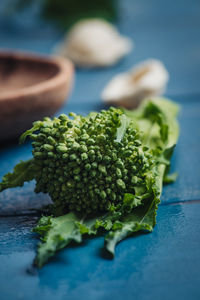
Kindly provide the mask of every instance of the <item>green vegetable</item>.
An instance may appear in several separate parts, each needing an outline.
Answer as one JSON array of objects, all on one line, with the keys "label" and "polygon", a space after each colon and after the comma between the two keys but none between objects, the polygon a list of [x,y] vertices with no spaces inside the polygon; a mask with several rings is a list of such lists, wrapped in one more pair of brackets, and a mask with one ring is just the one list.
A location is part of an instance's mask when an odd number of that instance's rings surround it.
[{"label": "green vegetable", "polygon": [[118,242],[137,231],[152,231],[156,221],[156,213],[162,190],[163,181],[169,182],[173,180],[174,176],[168,177],[171,156],[178,138],[178,125],[176,119],[178,111],[177,105],[166,99],[145,100],[136,111],[130,111],[114,108],[103,110],[99,113],[93,112],[86,117],[71,113],[67,116],[63,114],[52,120],[48,118],[34,123],[32,128],[24,133],[21,138],[22,143],[28,135],[33,141],[33,158],[27,162],[22,162],[15,167],[13,172],[4,176],[0,187],[0,191],[15,186],[22,186],[25,181],[36,179],[35,192],[49,193],[54,203],[51,207],[51,217],[43,216],[34,231],[40,234],[42,242],[39,246],[35,263],[40,267],[59,250],[65,247],[72,241],[80,243],[84,235],[95,235],[103,231],[108,233],[105,237],[105,247],[114,256],[115,247]]},{"label": "green vegetable", "polygon": [[[41,13],[44,18],[52,21],[59,26],[65,29],[68,28],[76,22],[81,19],[90,18],[102,18],[111,21],[116,20],[117,14],[117,0],[55,0],[37,0],[38,4],[41,4]],[[13,10],[19,10],[29,7],[36,1],[32,0],[14,0]],[[8,10],[11,10],[10,4],[9,6]]]}]

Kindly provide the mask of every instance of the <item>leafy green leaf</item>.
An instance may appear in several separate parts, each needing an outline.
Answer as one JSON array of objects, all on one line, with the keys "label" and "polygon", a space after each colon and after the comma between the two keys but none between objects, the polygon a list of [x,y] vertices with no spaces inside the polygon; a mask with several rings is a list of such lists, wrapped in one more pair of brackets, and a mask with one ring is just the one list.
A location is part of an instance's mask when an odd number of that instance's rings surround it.
[{"label": "leafy green leaf", "polygon": [[115,252],[115,248],[117,243],[135,232],[142,230],[146,230],[151,231],[154,229],[150,225],[141,221],[142,222],[133,222],[135,221],[126,222],[126,220],[123,220],[123,222],[121,222],[121,228],[115,231],[110,231],[106,237],[105,242],[106,249],[107,249],[109,253],[111,253],[114,257]]},{"label": "leafy green leaf", "polygon": [[123,138],[127,128],[129,124],[130,120],[125,114],[122,114],[120,117],[121,124],[120,127],[117,128],[117,132],[115,141],[119,143]]},{"label": "leafy green leaf", "polygon": [[34,132],[40,129],[40,128],[43,123],[42,121],[37,121],[33,123],[33,127],[30,129],[26,131],[20,136],[19,143],[22,144],[28,136],[29,136]]},{"label": "leafy green leaf", "polygon": [[[150,192],[151,189],[151,194],[145,201],[142,206],[140,206],[132,210],[132,212],[124,215],[121,219],[121,228],[117,228],[117,230],[113,230],[108,233],[105,239],[105,246],[109,253],[111,253],[113,257],[115,253],[115,248],[117,244],[122,240],[131,235],[135,232],[142,231],[147,231],[151,232],[156,223],[156,213],[157,207],[160,201],[160,196],[162,189],[162,183],[164,168],[161,164],[158,169],[152,170],[151,175],[149,175],[147,184]],[[115,229],[115,226],[112,227]]]},{"label": "leafy green leaf", "polygon": [[148,99],[142,102],[141,106],[136,110],[130,111],[125,109],[124,111],[127,116],[132,119],[137,123],[138,127],[142,133],[142,138],[144,145],[145,145],[153,149],[160,147],[164,149],[174,145],[177,141],[179,133],[179,127],[176,118],[179,110],[179,106],[173,102],[167,99],[161,98],[155,98],[153,99]]},{"label": "leafy green leaf", "polygon": [[14,167],[13,173],[9,173],[3,176],[2,181],[0,184],[0,192],[8,188],[18,187],[19,186],[23,186],[24,182],[33,180],[35,177],[36,170],[34,166],[33,159],[30,159],[30,160],[23,162],[25,161],[22,161]]},{"label": "leafy green leaf", "polygon": [[175,182],[178,176],[179,175],[175,172],[176,173],[168,174],[164,177],[163,182],[165,184],[169,184]]},{"label": "leafy green leaf", "polygon": [[76,223],[78,220],[77,216],[73,213],[69,213],[67,214],[56,218],[50,217],[42,217],[37,227],[32,230],[42,235],[42,243],[40,243],[35,261],[40,269],[49,259],[51,257],[59,250],[65,247],[72,241],[79,243],[83,240],[79,229]]},{"label": "leafy green leaf", "polygon": [[124,210],[128,212],[132,211],[133,208],[138,206],[141,205],[141,200],[143,200],[139,197],[138,197],[135,195],[129,193],[125,193],[123,202],[123,206],[122,206]]}]

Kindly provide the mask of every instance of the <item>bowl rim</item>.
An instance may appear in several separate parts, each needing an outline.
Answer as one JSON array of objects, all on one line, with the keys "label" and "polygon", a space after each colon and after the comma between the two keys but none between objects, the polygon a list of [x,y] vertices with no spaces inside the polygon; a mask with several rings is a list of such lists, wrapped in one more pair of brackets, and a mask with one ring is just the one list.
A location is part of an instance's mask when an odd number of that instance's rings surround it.
[{"label": "bowl rim", "polygon": [[12,50],[0,49],[0,58],[12,58],[16,60],[23,61],[31,61],[33,62],[50,64],[54,65],[58,68],[58,72],[50,78],[38,83],[34,84],[30,86],[10,91],[4,94],[0,95],[0,101],[9,100],[16,98],[26,97],[28,96],[32,96],[36,94],[41,94],[48,90],[49,92],[58,86],[66,83],[67,82],[71,82],[74,71],[74,67],[72,62],[68,59],[61,57],[43,54],[39,54],[29,51]]}]

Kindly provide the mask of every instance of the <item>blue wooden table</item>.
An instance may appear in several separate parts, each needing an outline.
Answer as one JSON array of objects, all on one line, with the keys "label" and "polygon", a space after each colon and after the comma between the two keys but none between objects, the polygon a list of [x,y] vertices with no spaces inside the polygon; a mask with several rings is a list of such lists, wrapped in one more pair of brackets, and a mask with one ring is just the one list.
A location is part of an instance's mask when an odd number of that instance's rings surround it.
[{"label": "blue wooden table", "polygon": [[[200,299],[200,144],[200,1],[174,0],[163,1],[159,0],[121,0],[120,5],[120,16],[118,25],[121,32],[134,39],[136,47],[133,52],[112,68],[97,70],[77,70],[74,90],[69,101],[58,113],[73,111],[84,114],[92,110],[98,110],[103,107],[100,98],[100,92],[108,80],[114,75],[131,67],[134,63],[151,57],[161,59],[165,64],[170,73],[170,81],[166,95],[181,104],[180,123],[180,138],[172,160],[172,170],[178,171],[179,177],[175,183],[164,188],[161,203],[158,210],[157,224],[153,233],[140,235],[126,240],[118,245],[115,260],[106,260],[101,257],[100,251],[103,245],[103,238],[90,239],[78,247],[63,250],[42,269],[38,271],[31,268],[38,241],[31,229],[36,223],[38,218],[33,209],[49,202],[48,196],[40,194],[36,196],[33,191],[34,183],[25,184],[24,188],[8,190],[0,194],[0,300],[23,299],[66,300],[86,299],[90,300],[125,299],[152,300],[159,299],[168,300]],[[2,11],[6,0],[0,0],[0,47],[29,50],[41,53],[50,53],[55,45],[62,38],[62,33],[38,18],[37,7],[30,8],[28,12],[8,18]],[[19,146],[15,143],[1,144],[0,151],[0,176],[11,170],[19,160],[31,157],[31,147],[29,143]]]}]

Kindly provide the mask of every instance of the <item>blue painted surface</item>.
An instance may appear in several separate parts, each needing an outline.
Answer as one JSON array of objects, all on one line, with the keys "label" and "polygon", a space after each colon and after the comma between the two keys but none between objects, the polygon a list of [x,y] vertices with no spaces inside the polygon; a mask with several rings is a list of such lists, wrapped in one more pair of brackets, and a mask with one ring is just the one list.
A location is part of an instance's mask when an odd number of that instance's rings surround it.
[{"label": "blue painted surface", "polygon": [[80,247],[76,248],[65,249],[54,259],[40,271],[32,274],[29,273],[30,263],[33,259],[35,254],[36,241],[30,231],[35,221],[33,218],[21,217],[5,219],[1,218],[1,237],[3,241],[0,258],[1,272],[1,299],[70,299],[107,300],[112,298],[117,300],[130,299],[199,299],[199,283],[200,279],[199,268],[199,247],[200,239],[199,235],[200,225],[199,215],[200,211],[200,203],[191,205],[181,204],[164,206],[160,207],[157,219],[158,223],[153,233],[138,236],[134,238],[127,239],[118,246],[115,260],[106,260],[100,257],[99,250],[103,244],[103,238],[97,238],[89,241]]},{"label": "blue painted surface", "polygon": [[[100,250],[103,245],[103,238],[88,240],[80,247],[66,249],[58,254],[53,260],[40,271],[31,269],[38,240],[30,230],[37,223],[37,218],[30,209],[37,208],[51,200],[46,196],[33,194],[34,183],[25,184],[24,188],[5,191],[0,194],[0,279],[0,300],[24,299],[73,300],[79,299],[106,300],[111,298],[120,299],[163,299],[169,300],[200,299],[200,263],[199,258],[200,240],[199,236],[200,226],[200,157],[199,153],[200,147],[200,41],[199,37],[200,19],[200,1],[175,1],[143,0],[124,0],[120,2],[121,10],[119,25],[121,32],[133,38],[136,45],[135,50],[114,67],[100,70],[77,70],[75,88],[68,103],[57,113],[73,111],[86,114],[91,110],[98,110],[102,108],[100,93],[107,80],[117,73],[125,70],[138,61],[151,57],[162,59],[169,70],[171,78],[166,94],[181,104],[180,121],[180,138],[172,160],[172,171],[178,171],[179,175],[178,179],[174,184],[164,187],[161,204],[158,211],[157,224],[153,233],[134,237],[122,242],[117,248],[116,257],[113,261],[102,259]],[[0,0],[0,47],[25,49],[43,53],[50,53],[57,42],[61,39],[62,33],[39,19],[37,6],[32,7],[29,12],[8,19],[2,12],[6,0]],[[31,157],[31,147],[29,143],[19,146],[15,142],[0,146],[0,177],[11,169],[21,159],[25,160]]]}]

